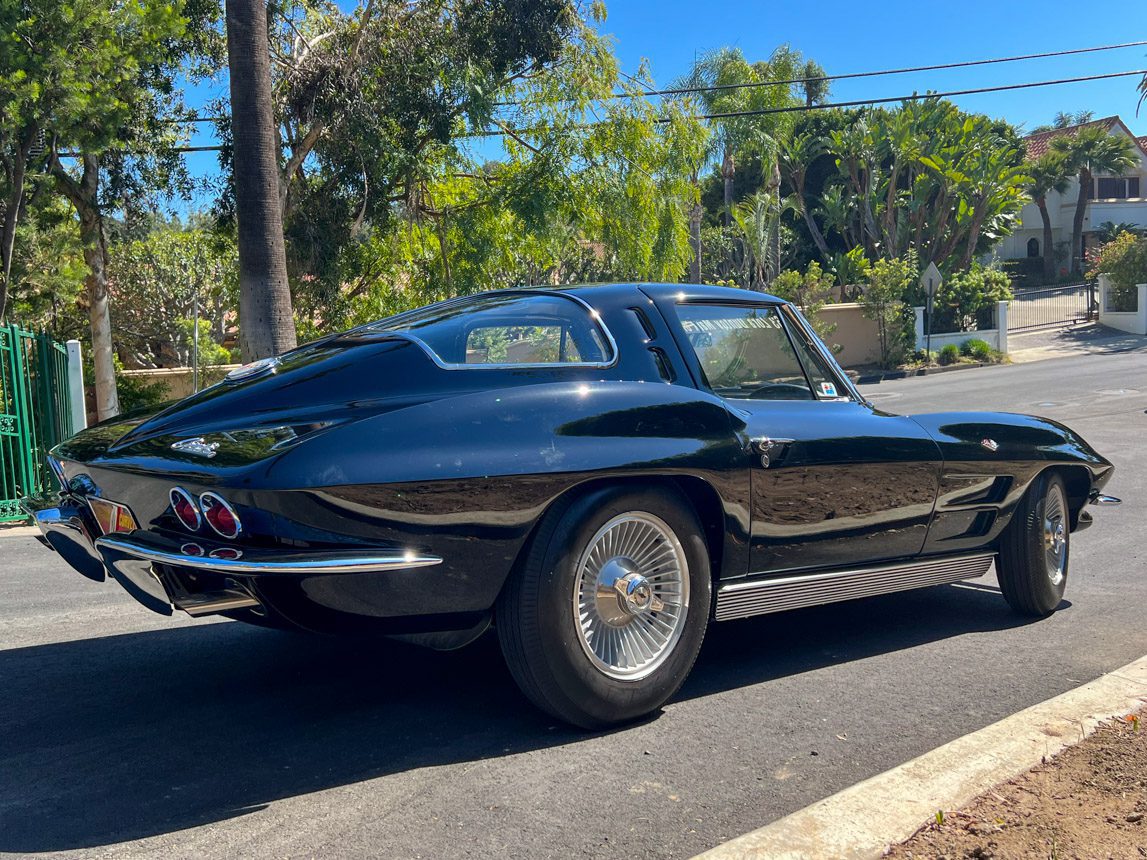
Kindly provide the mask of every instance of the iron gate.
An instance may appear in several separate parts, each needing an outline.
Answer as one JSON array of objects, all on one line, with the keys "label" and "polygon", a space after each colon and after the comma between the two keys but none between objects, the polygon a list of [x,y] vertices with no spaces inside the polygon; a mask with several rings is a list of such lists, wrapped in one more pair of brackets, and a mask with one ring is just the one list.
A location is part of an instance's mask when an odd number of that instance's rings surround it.
[{"label": "iron gate", "polygon": [[1069,285],[1018,290],[1009,304],[1008,315],[1008,331],[1019,331],[1068,325],[1098,318],[1095,283],[1078,283]]},{"label": "iron gate", "polygon": [[54,479],[44,457],[48,449],[72,435],[73,427],[67,400],[67,350],[46,334],[37,334],[12,325],[0,325],[0,522],[20,521],[27,518],[18,505],[21,498],[46,491],[53,485]]}]

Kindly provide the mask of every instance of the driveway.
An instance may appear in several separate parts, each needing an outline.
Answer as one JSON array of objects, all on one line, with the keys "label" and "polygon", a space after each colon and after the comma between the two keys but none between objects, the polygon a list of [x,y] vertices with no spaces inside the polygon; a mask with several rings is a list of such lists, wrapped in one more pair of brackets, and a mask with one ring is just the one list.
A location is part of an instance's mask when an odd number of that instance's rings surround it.
[{"label": "driveway", "polygon": [[0,853],[129,857],[687,857],[1147,654],[1147,554],[1142,539],[1147,472],[1141,453],[1147,422],[1147,357],[1125,354],[1081,357],[881,383],[867,392],[889,411],[984,408],[1030,411],[1067,422],[1118,465],[1110,491],[1127,499],[1122,508],[1098,510],[1094,527],[1074,538],[1066,604],[1050,619],[1034,623],[1011,616],[990,575],[979,581],[716,625],[683,692],[657,718],[622,731],[586,735],[556,724],[529,707],[513,685],[491,640],[460,652],[439,655],[392,643],[332,640],[270,632],[233,623],[166,619],[146,613],[112,585],[95,585],[74,574],[27,536],[0,539]]}]

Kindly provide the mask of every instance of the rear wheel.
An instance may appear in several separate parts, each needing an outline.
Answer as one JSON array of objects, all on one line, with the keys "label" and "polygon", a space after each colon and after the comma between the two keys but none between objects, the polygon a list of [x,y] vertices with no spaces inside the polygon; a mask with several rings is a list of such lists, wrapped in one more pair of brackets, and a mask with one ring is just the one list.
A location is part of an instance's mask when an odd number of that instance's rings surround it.
[{"label": "rear wheel", "polygon": [[1060,603],[1064,593],[1068,571],[1070,536],[1070,515],[1065,487],[1062,478],[1055,474],[1045,472],[1036,479],[1025,495],[1003,538],[997,563],[999,583],[1005,598],[1014,611],[1027,615],[1041,617],[1050,614]]},{"label": "rear wheel", "polygon": [[690,505],[673,490],[611,488],[590,494],[552,510],[543,521],[523,562],[498,602],[496,624],[500,642],[511,672],[523,691],[538,707],[561,719],[586,728],[598,728],[635,719],[656,710],[679,689],[697,657],[708,620],[711,587],[708,555],[701,527]]}]

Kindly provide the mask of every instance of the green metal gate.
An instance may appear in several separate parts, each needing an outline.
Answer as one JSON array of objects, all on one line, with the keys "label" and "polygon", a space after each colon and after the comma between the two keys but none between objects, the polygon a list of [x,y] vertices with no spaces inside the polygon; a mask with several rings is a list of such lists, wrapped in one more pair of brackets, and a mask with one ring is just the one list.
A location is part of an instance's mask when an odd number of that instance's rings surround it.
[{"label": "green metal gate", "polygon": [[72,435],[73,427],[67,398],[68,368],[67,350],[44,333],[37,334],[12,325],[0,325],[0,523],[25,520],[26,516],[19,506],[19,499],[46,491],[55,485],[44,456],[50,448]]}]

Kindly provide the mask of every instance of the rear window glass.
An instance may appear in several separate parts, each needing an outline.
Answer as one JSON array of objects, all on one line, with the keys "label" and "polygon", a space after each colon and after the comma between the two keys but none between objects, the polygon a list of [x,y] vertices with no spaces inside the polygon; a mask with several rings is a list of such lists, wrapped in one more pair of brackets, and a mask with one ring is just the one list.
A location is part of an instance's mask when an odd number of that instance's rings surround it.
[{"label": "rear window glass", "polygon": [[614,357],[609,341],[596,316],[587,306],[572,298],[559,295],[508,293],[446,303],[401,315],[370,325],[372,331],[403,331],[420,340],[442,364],[452,367],[475,366],[609,364]]}]

